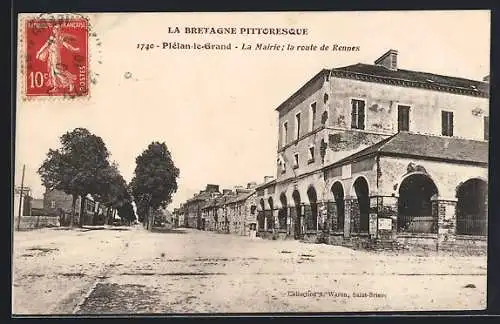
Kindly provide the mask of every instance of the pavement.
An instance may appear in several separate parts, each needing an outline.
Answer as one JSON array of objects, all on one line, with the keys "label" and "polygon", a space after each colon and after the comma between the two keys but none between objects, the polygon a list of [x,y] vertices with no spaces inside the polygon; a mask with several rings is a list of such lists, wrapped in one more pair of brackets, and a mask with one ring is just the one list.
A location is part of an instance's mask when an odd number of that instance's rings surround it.
[{"label": "pavement", "polygon": [[255,239],[229,234],[221,234],[190,229],[160,229],[149,233],[140,226],[133,227],[99,227],[79,229],[56,228],[14,233],[13,266],[13,314],[84,314],[223,313],[316,312],[455,310],[477,310],[486,308],[486,256],[432,256],[374,253],[336,246],[288,241]]}]

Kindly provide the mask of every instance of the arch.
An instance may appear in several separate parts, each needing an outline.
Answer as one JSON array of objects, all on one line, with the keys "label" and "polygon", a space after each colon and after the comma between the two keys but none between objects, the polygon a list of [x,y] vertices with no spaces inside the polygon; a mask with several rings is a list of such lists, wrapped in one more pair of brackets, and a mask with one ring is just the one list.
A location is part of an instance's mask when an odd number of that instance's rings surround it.
[{"label": "arch", "polygon": [[264,228],[265,216],[264,218],[265,204],[263,197],[259,201],[259,209],[257,215],[257,224],[258,230],[263,230]]},{"label": "arch", "polygon": [[[352,187],[355,195],[356,196],[359,209],[359,226],[357,229],[357,231],[363,233],[368,232],[369,228],[369,187],[367,179],[363,176],[358,176],[354,182]],[[356,231],[356,226],[354,230]]]},{"label": "arch", "polygon": [[415,172],[409,175],[404,177],[399,186],[398,211],[398,232],[405,232],[428,233],[435,233],[437,230],[437,224],[434,219],[432,212],[432,199],[438,196],[438,189],[435,183],[427,173]]},{"label": "arch", "polygon": [[[352,183],[349,194],[352,197],[356,197],[356,190],[355,186],[356,182],[360,183],[362,183],[357,181],[364,181],[366,184],[368,189],[370,188],[368,179],[366,176],[362,175],[358,175]],[[368,191],[369,193],[369,190]]]},{"label": "arch", "polygon": [[407,178],[412,176],[415,175],[422,175],[427,177],[433,182],[436,187],[437,191],[437,197],[439,197],[440,193],[438,188],[440,187],[438,182],[436,181],[436,177],[435,177],[430,173],[428,171],[424,172],[420,171],[413,171],[415,172],[407,173],[405,174],[400,177],[402,179],[394,186],[395,192],[399,194],[401,186],[401,185]]},{"label": "arch", "polygon": [[285,192],[283,192],[280,194],[280,198],[281,206],[285,208],[287,207],[287,198]]},{"label": "arch", "polygon": [[281,206],[281,207],[278,212],[278,221],[279,229],[286,229],[287,227],[288,208],[287,203],[287,198],[285,192],[281,192],[279,199]]},{"label": "arch", "polygon": [[267,229],[270,229],[274,228],[274,216],[273,212],[274,208],[273,199],[272,197],[269,197],[267,201],[268,201],[269,210],[265,211],[266,220],[267,224]]},{"label": "arch", "polygon": [[300,194],[298,190],[294,190],[293,194],[292,192],[292,197],[295,207],[299,207],[301,203],[301,199]]},{"label": "arch", "polygon": [[269,209],[272,210],[273,210],[274,206],[273,202],[273,198],[271,197],[269,197],[267,201],[268,203]]},{"label": "arch", "polygon": [[308,230],[317,230],[318,213],[318,209],[317,194],[316,189],[312,185],[308,188],[307,192],[307,196],[309,201],[309,205],[307,206],[305,210],[306,224]]},{"label": "arch", "polygon": [[456,227],[456,233],[460,235],[479,235],[483,236],[487,235],[487,225],[488,187],[487,182],[479,178],[471,178],[458,186],[456,190],[456,196],[457,200],[456,213],[457,222]]},{"label": "arch", "polygon": [[337,225],[335,229],[333,230],[343,230],[344,226],[345,218],[345,200],[344,188],[341,182],[339,181],[335,181],[337,182],[334,182],[331,188],[332,196],[333,194],[336,209]]}]

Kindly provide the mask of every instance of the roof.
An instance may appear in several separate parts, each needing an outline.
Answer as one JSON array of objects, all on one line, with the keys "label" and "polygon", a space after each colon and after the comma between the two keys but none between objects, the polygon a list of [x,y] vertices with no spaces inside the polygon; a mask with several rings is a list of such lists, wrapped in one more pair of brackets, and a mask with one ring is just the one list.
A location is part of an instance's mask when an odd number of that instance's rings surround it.
[{"label": "roof", "polygon": [[330,69],[322,69],[280,105],[275,110],[280,111],[285,107],[294,106],[305,100],[308,96],[322,87],[325,76],[330,74],[337,77],[355,78],[364,81],[371,81],[406,86],[459,93],[475,96],[488,97],[490,85],[486,82],[456,77],[440,75],[432,73],[401,69],[393,70],[388,69],[380,65],[358,63],[352,65]]},{"label": "roof", "polygon": [[276,184],[277,183],[277,179],[274,179],[267,182],[262,183],[256,186],[255,189],[258,190],[264,189],[268,187],[270,187]]},{"label": "roof", "polygon": [[489,83],[485,82],[463,78],[441,75],[425,72],[401,69],[391,70],[379,65],[373,65],[369,64],[357,63],[357,64],[331,69],[334,75],[340,74],[337,72],[344,72],[353,73],[381,78],[377,81],[404,81],[412,83],[414,87],[421,87],[445,91],[449,88],[460,90],[466,94],[480,96],[489,96]]},{"label": "roof", "polygon": [[440,160],[486,164],[488,163],[488,142],[452,137],[442,137],[438,136],[405,132],[399,132],[371,146],[331,164],[333,165],[344,164],[345,162],[357,160],[376,154],[385,155],[400,155]]},{"label": "roof", "polygon": [[310,89],[311,92],[318,90],[322,87],[323,83],[322,79],[331,72],[329,69],[323,69],[316,74],[300,88],[286,100],[276,108],[276,111],[279,111],[286,106],[295,101],[299,103],[306,99],[310,95],[306,93],[306,89]]}]

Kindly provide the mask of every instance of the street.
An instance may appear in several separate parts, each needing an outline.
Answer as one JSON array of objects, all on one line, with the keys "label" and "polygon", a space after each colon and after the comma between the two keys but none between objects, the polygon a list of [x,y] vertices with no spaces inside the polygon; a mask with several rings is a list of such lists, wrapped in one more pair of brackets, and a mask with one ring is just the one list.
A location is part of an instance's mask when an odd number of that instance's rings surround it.
[{"label": "street", "polygon": [[69,229],[56,228],[14,233],[13,266],[13,314],[91,314],[192,313],[392,311],[482,309],[486,307],[486,272],[487,260],[485,256],[452,257],[448,256],[393,255],[353,250],[342,247],[320,244],[308,244],[295,241],[266,240],[187,229],[161,230],[152,233],[138,227],[126,227]]}]

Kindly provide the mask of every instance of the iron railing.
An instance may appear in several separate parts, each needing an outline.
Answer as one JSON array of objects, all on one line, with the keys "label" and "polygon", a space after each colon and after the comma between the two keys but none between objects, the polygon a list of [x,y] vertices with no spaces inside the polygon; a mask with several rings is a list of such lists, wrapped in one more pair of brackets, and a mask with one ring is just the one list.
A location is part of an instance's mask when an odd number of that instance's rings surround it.
[{"label": "iron railing", "polygon": [[473,214],[468,214],[466,215],[460,215],[457,217],[456,230],[457,235],[468,235],[487,236],[487,219],[479,215]]},{"label": "iron railing", "polygon": [[422,233],[437,234],[438,230],[437,218],[433,216],[416,216],[398,215],[398,232],[405,233]]}]

